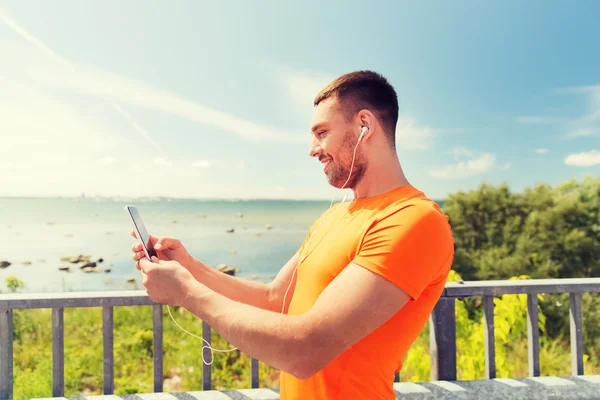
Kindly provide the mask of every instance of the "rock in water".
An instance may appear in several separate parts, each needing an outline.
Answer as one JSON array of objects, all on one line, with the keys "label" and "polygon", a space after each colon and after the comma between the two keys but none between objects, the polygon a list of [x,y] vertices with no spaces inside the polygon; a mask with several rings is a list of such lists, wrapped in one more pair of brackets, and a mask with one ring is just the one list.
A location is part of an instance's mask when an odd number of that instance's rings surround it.
[{"label": "rock in water", "polygon": [[79,268],[82,268],[80,269],[89,268],[95,268],[97,264],[94,262],[87,262]]},{"label": "rock in water", "polygon": [[57,270],[64,271],[68,271],[66,272],[70,271],[70,266],[62,266],[57,268],[59,269]]},{"label": "rock in water", "polygon": [[6,268],[11,265],[11,263],[7,261],[0,261],[0,268]]},{"label": "rock in water", "polygon": [[82,262],[86,263],[90,261],[90,256],[81,255],[78,255],[74,256],[69,256],[61,257],[61,261],[65,262],[69,262],[75,264]]},{"label": "rock in water", "polygon": [[221,264],[216,267],[216,269],[219,271],[229,275],[234,276],[235,274],[235,268],[227,265],[225,264]]},{"label": "rock in water", "polygon": [[265,228],[268,230],[272,229],[272,226],[270,224],[266,224]]},{"label": "rock in water", "polygon": [[228,233],[233,233],[234,232],[234,228],[229,228],[225,231]]}]

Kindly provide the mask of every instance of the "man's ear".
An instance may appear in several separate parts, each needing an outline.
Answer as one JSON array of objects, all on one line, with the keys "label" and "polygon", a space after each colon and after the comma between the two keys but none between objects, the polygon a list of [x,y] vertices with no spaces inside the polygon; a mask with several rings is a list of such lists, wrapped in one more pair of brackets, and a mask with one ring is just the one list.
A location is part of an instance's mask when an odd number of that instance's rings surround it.
[{"label": "man's ear", "polygon": [[359,125],[359,132],[362,127],[366,127],[367,129],[362,138],[362,140],[372,135],[375,124],[375,116],[371,111],[367,110],[361,110],[357,115],[357,121]]}]

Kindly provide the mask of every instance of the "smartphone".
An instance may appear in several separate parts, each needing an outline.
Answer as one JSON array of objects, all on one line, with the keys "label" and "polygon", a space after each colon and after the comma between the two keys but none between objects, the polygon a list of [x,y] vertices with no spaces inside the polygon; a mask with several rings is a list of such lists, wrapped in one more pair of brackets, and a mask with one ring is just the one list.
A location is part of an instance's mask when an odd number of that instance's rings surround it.
[{"label": "smartphone", "polygon": [[144,253],[149,260],[153,256],[158,257],[156,252],[150,240],[150,236],[145,226],[137,208],[131,205],[127,205],[125,208],[131,218],[132,219],[137,238],[141,241]]}]

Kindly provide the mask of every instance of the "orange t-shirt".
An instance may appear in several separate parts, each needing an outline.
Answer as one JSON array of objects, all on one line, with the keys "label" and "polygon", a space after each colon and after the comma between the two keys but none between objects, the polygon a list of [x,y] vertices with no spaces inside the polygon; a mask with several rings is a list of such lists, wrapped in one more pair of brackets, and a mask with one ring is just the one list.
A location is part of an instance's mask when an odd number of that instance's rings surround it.
[{"label": "orange t-shirt", "polygon": [[298,315],[307,312],[330,282],[351,262],[370,270],[397,285],[410,296],[411,300],[384,324],[340,355],[312,377],[302,380],[282,371],[280,377],[280,396],[281,400],[396,399],[393,389],[394,373],[401,370],[403,360],[411,345],[423,328],[443,289],[450,270],[454,254],[454,242],[447,216],[443,214],[438,205],[412,186],[406,185],[377,196],[359,199],[336,205],[320,217],[311,228],[299,252],[300,257],[308,253],[307,257],[298,267],[296,285],[287,314]]}]

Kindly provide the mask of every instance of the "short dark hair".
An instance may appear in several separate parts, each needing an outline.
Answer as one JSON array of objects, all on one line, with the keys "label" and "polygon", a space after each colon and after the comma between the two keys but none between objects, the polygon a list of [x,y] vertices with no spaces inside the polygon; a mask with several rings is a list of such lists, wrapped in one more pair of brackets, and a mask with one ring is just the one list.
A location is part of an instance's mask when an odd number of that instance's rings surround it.
[{"label": "short dark hair", "polygon": [[325,99],[332,97],[337,98],[343,110],[346,114],[347,118],[351,118],[358,112],[363,109],[367,109],[375,114],[378,118],[383,126],[390,144],[395,148],[395,133],[399,109],[397,95],[395,90],[385,77],[378,73],[366,70],[362,70],[345,74],[335,79],[319,92],[314,100],[314,106],[316,106]]}]

